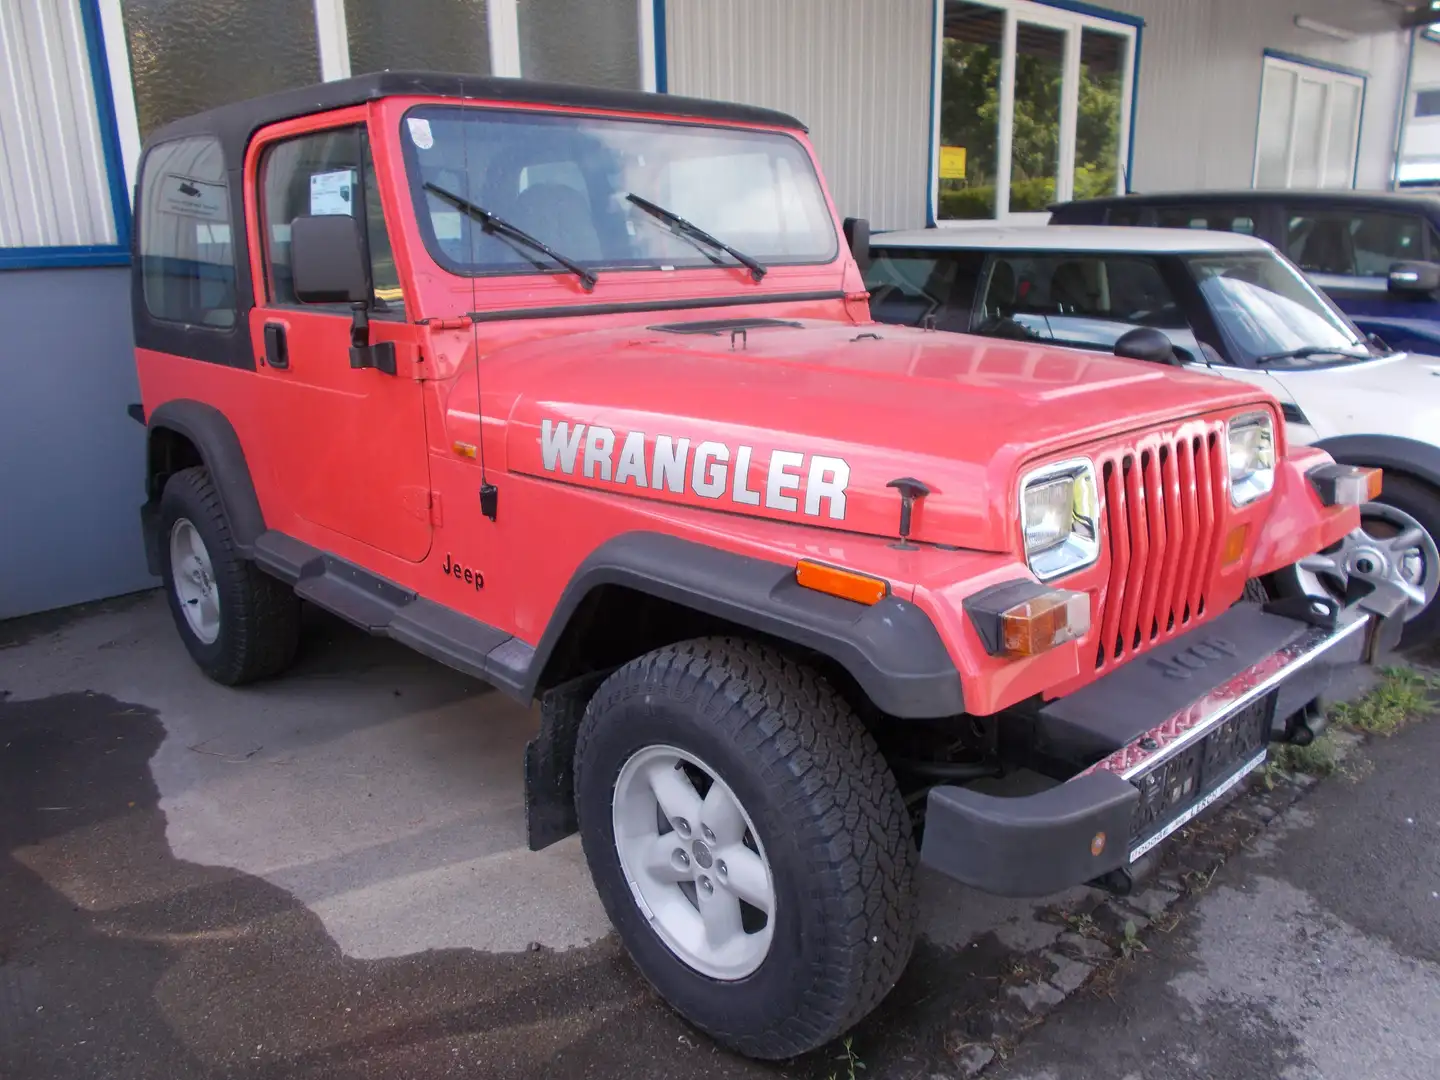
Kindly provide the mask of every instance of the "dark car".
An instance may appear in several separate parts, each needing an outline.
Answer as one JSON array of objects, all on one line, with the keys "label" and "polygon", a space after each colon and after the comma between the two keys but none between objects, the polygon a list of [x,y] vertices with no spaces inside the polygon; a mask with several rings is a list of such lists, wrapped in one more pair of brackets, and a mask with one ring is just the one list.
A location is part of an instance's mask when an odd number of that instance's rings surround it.
[{"label": "dark car", "polygon": [[1306,272],[1365,332],[1376,334],[1393,348],[1434,354],[1440,350],[1440,240],[1440,195],[1345,191],[1241,190],[1134,195],[1074,201],[1052,207],[1051,224],[1097,224],[1206,229],[1255,235],[1273,244]]}]

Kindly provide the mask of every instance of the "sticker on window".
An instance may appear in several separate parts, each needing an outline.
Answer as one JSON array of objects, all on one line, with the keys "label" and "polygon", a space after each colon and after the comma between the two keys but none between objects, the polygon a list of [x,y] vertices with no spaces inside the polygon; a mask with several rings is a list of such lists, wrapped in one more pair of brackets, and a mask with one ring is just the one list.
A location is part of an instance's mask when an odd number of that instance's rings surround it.
[{"label": "sticker on window", "polygon": [[335,215],[353,215],[353,198],[355,182],[355,169],[345,169],[328,172],[312,174],[310,178],[310,200],[309,213],[316,216]]},{"label": "sticker on window", "polygon": [[225,221],[227,217],[225,202],[227,190],[223,183],[209,183],[174,174],[168,174],[163,177],[159,194],[159,209],[166,212],[208,221]]},{"label": "sticker on window", "polygon": [[429,120],[425,118],[412,117],[407,119],[407,123],[411,138],[416,147],[422,150],[430,150],[434,144],[434,140]]},{"label": "sticker on window", "polygon": [[454,211],[432,211],[431,215],[432,225],[437,240],[446,241],[460,240],[462,236],[462,222],[461,213]]}]

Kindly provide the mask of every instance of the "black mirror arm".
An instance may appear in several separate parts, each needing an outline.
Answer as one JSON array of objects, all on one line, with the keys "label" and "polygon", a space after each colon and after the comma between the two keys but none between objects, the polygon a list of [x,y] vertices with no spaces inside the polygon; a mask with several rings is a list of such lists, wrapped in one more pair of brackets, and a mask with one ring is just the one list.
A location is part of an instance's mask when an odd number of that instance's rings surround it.
[{"label": "black mirror arm", "polygon": [[363,348],[369,345],[369,330],[368,307],[364,300],[351,303],[352,317],[350,336],[352,348]]}]

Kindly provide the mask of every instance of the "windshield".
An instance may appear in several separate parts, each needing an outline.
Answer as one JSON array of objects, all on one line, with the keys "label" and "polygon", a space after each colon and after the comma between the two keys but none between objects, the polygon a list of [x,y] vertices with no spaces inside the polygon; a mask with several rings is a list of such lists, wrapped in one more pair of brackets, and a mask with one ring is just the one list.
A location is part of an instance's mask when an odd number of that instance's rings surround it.
[{"label": "windshield", "polygon": [[1304,352],[1318,363],[1334,363],[1337,358],[1367,359],[1377,353],[1352,324],[1322,298],[1294,268],[1268,251],[1189,256],[1185,259],[1221,330],[1241,356],[1253,360]]},{"label": "windshield", "polygon": [[555,272],[536,264],[536,251],[500,230],[486,228],[474,213],[461,210],[466,202],[544,242],[558,254],[589,269],[667,269],[737,264],[731,256],[640,204],[646,202],[684,220],[759,264],[826,263],[838,256],[836,230],[808,153],[787,134],[686,124],[582,117],[457,106],[426,106],[409,110],[403,122],[402,137],[413,200],[427,247],[442,266],[462,275]]}]

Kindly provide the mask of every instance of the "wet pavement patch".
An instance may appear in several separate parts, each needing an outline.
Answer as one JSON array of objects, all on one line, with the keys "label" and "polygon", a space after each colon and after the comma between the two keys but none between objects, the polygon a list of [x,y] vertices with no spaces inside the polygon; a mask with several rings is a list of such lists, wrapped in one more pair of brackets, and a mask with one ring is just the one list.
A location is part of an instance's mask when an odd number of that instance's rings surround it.
[{"label": "wet pavement patch", "polygon": [[769,1073],[724,1054],[678,1020],[653,996],[610,939],[578,950],[488,954],[455,948],[372,962],[345,958],[312,914],[283,890],[246,874],[174,859],[147,763],[164,735],[155,712],[100,695],[69,694],[31,701],[0,701],[0,996],[0,1075],[10,1080],[232,1076],[387,1077],[611,1075],[709,1077]]}]

